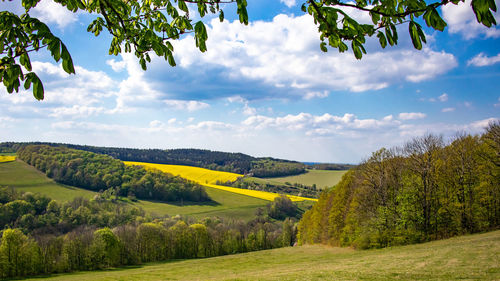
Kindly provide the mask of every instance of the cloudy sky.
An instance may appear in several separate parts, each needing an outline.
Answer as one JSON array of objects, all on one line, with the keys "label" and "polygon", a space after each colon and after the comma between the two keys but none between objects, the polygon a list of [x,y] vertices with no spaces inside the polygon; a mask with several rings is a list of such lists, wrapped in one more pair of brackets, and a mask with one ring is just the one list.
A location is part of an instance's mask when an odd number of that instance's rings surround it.
[{"label": "cloudy sky", "polygon": [[[109,36],[104,34],[96,38],[85,29],[95,15],[75,14],[65,10],[50,0],[43,0],[30,14],[47,22],[54,33],[61,38],[68,48],[76,66],[76,75],[68,75],[44,51],[33,55],[31,64],[45,83],[45,100],[36,102],[30,90],[8,95],[4,88],[0,88],[0,141],[46,141],[93,145],[144,148],[196,148],[245,153],[255,156],[269,156],[302,161],[357,163],[379,148],[400,145],[412,137],[430,133],[442,134],[447,140],[460,131],[480,133],[489,121],[500,118],[500,27],[487,28],[477,25],[468,0],[457,6],[444,7],[441,12],[448,25],[444,32],[426,30],[428,42],[420,52],[413,48],[405,26],[400,27],[400,41],[397,47],[381,49],[375,39],[367,42],[368,55],[358,62],[351,52],[340,54],[334,49],[326,53],[320,51],[317,29],[311,18],[300,11],[301,2],[294,0],[249,0],[249,26],[242,25],[236,20],[234,6],[228,5],[225,10],[226,20],[222,23],[208,16],[208,52],[198,52],[193,38],[189,35],[174,43],[177,66],[173,68],[160,58],[154,58],[147,71],[142,71],[135,57],[128,54],[108,56]],[[0,3],[1,10],[21,11],[18,1]],[[368,15],[356,12],[355,17],[365,21]],[[494,15],[500,23],[500,13]]]}]

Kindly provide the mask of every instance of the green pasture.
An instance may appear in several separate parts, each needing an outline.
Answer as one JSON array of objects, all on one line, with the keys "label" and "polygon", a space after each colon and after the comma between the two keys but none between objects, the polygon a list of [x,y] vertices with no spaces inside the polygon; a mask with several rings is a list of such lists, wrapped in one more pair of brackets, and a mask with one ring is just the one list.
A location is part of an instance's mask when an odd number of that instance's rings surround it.
[{"label": "green pasture", "polygon": [[288,183],[292,184],[297,183],[309,186],[316,184],[318,189],[322,189],[331,187],[335,185],[340,181],[342,177],[348,170],[343,170],[339,171],[335,170],[307,170],[307,172],[303,174],[291,176],[284,177],[268,178],[259,178],[251,177],[246,180],[261,182],[259,183],[281,184]]}]

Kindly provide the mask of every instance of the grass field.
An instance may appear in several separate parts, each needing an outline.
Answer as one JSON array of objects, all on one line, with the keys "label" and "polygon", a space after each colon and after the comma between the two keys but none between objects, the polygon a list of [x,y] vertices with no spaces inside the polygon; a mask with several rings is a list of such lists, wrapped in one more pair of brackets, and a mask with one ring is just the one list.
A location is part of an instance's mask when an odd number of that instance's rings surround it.
[{"label": "grass field", "polygon": [[44,173],[41,172],[21,161],[14,161],[12,162],[0,163],[0,186],[5,186],[12,187],[19,191],[28,192],[40,193],[59,201],[69,201],[76,197],[92,198],[97,193],[87,190],[55,183],[52,179],[46,177]]},{"label": "grass field", "polygon": [[[130,165],[137,165],[160,170],[174,175],[178,175],[186,179],[193,181],[210,188],[217,189],[243,195],[271,201],[280,195],[276,193],[254,190],[245,189],[216,185],[217,181],[223,182],[234,181],[243,175],[232,173],[217,171],[196,167],[177,165],[172,165],[148,163],[138,162],[124,161],[125,164]],[[293,201],[302,201],[306,200],[311,201],[317,201],[317,199],[308,198],[290,195],[286,195]]]},{"label": "grass field", "polygon": [[311,246],[292,247],[211,258],[204,259],[172,261],[130,268],[121,268],[112,270],[64,274],[50,277],[45,280],[73,280],[77,281],[96,280],[121,280],[125,281],[138,280],[292,280],[500,280],[500,231],[465,236],[422,244],[376,250],[355,250],[348,248],[335,248],[317,245]]},{"label": "grass field", "polygon": [[318,189],[322,189],[331,187],[335,185],[340,181],[342,177],[347,171],[347,170],[338,171],[334,170],[307,170],[307,172],[303,174],[293,176],[270,178],[258,178],[252,177],[247,179],[251,181],[255,181],[263,183],[267,182],[273,184],[283,184],[287,182],[292,184],[297,183],[309,186],[316,184]]},{"label": "grass field", "polygon": [[[254,217],[255,211],[258,207],[265,207],[268,201],[251,197],[211,188],[206,188],[207,192],[214,202],[207,204],[202,204],[186,202],[182,205],[178,204],[170,204],[140,200],[134,204],[141,207],[147,212],[158,215],[188,215],[197,218],[209,216],[216,216],[239,219],[250,219]],[[21,161],[14,161],[12,162],[0,163],[0,186],[8,186],[24,192],[35,192],[44,194],[53,199],[60,201],[69,201],[76,197],[93,198],[96,193],[88,190],[59,184],[48,178],[41,172]]]}]

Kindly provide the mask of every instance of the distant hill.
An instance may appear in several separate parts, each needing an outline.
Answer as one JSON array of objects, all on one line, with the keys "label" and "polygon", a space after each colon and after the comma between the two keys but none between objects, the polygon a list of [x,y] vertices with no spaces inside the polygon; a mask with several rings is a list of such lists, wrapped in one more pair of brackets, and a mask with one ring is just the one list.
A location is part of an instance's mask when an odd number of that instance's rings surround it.
[{"label": "distant hill", "polygon": [[116,159],[124,161],[132,161],[162,164],[185,165],[205,168],[213,170],[224,171],[261,177],[275,177],[293,175],[304,173],[306,169],[306,165],[299,162],[272,158],[268,157],[264,158],[257,158],[241,153],[234,153],[214,151],[198,149],[170,149],[166,150],[158,149],[143,149],[108,147],[103,147],[69,144],[41,142],[4,142],[0,144],[0,152],[15,152],[23,146],[31,144],[42,144],[57,147],[63,146],[64,147],[109,155]]}]

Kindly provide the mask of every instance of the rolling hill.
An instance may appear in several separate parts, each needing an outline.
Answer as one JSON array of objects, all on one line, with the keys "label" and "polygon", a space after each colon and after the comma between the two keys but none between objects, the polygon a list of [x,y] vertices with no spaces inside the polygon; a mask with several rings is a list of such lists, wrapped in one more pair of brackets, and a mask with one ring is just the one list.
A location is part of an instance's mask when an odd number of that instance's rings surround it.
[{"label": "rolling hill", "polygon": [[[245,219],[249,219],[253,217],[257,208],[261,207],[265,207],[268,201],[212,188],[206,188],[207,192],[214,202],[202,203],[193,203],[187,202],[171,204],[141,200],[132,204],[142,207],[147,212],[158,215],[187,215],[195,217],[216,216]],[[69,201],[76,197],[93,198],[96,194],[95,192],[70,186],[59,184],[48,178],[41,172],[23,162],[18,160],[10,162],[0,163],[0,186],[7,186],[12,187],[21,191],[38,192],[60,201]]]}]

